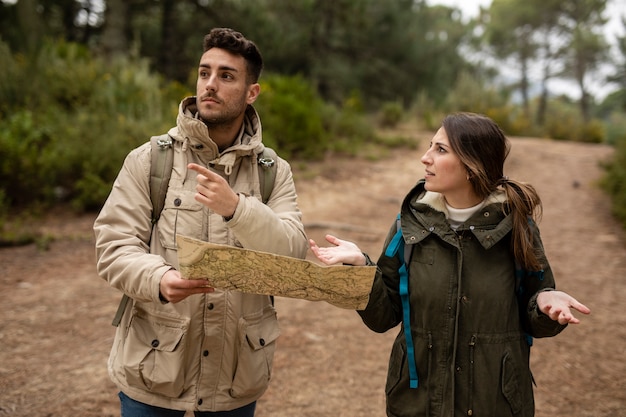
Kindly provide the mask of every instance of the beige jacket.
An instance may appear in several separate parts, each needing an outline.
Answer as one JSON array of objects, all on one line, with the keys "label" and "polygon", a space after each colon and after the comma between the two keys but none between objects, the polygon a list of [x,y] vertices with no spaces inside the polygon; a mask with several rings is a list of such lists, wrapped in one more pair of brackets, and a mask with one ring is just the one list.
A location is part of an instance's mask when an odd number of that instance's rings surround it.
[{"label": "beige jacket", "polygon": [[[177,266],[176,233],[207,241],[300,258],[305,258],[307,244],[290,167],[285,160],[278,158],[275,184],[267,206],[261,200],[256,155],[263,149],[260,121],[255,110],[249,106],[241,133],[233,145],[220,154],[204,123],[195,117],[195,98],[191,97],[181,101],[177,123],[169,132],[174,140],[174,165],[164,208],[157,224],[152,228],[149,184],[150,162],[150,143],[145,144],[130,152],[94,225],[98,274],[113,287],[128,295],[132,299],[117,330],[108,365],[110,377],[122,391],[135,400],[169,409],[215,411],[235,409],[257,400],[267,388],[271,375],[274,350],[279,331],[276,313],[269,297],[229,291],[191,296],[179,303],[162,303],[159,299],[159,282],[165,272]],[[228,222],[195,200],[196,173],[185,168],[190,161],[210,167],[225,178],[241,197],[233,218]]]}]

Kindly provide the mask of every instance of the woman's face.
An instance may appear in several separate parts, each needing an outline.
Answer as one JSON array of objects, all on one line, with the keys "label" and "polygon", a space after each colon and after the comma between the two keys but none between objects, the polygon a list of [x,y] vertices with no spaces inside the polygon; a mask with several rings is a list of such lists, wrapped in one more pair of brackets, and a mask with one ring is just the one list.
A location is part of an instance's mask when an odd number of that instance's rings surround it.
[{"label": "woman's face", "polygon": [[456,208],[467,208],[478,204],[481,200],[475,193],[469,179],[468,171],[457,155],[452,149],[445,130],[442,126],[434,136],[426,153],[422,156],[421,161],[425,166],[425,188],[429,191],[441,193],[445,198],[449,205]]}]

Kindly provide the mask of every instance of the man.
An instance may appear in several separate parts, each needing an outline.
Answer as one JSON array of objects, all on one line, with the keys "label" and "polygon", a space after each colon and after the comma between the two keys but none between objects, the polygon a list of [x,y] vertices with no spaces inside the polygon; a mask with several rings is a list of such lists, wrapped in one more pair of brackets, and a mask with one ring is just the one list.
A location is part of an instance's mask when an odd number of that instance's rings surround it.
[{"label": "man", "polygon": [[276,314],[270,297],[213,289],[209,280],[185,280],[177,270],[176,233],[211,242],[301,258],[306,256],[307,244],[289,163],[277,157],[276,176],[271,195],[265,205],[261,200],[257,155],[263,150],[260,119],[252,106],[260,91],[258,80],[262,67],[262,58],[255,44],[232,29],[212,29],[204,40],[204,52],[199,62],[196,97],[188,97],[181,102],[176,127],[169,130],[173,149],[173,168],[162,213],[155,225],[151,224],[150,174],[151,144],[147,143],[131,152],[127,157],[110,194],[94,224],[98,274],[133,300],[125,310],[117,330],[108,365],[110,376],[120,389],[121,410],[124,417],[151,416],[183,416],[186,410],[193,410],[197,416],[249,417],[254,415],[256,401],[265,391],[270,380],[275,342],[279,332]]}]

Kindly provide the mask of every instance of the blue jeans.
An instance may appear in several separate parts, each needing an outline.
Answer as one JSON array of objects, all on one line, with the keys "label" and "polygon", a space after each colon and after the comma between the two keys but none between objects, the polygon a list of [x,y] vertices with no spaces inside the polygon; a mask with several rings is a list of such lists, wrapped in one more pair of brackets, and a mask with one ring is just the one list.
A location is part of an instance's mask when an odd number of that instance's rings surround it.
[{"label": "blue jeans", "polygon": [[[149,405],[134,400],[123,393],[119,391],[119,395],[121,406],[121,417],[183,417],[186,411],[172,410]],[[256,402],[237,409],[229,411],[209,412],[194,411],[195,417],[254,417]]]}]

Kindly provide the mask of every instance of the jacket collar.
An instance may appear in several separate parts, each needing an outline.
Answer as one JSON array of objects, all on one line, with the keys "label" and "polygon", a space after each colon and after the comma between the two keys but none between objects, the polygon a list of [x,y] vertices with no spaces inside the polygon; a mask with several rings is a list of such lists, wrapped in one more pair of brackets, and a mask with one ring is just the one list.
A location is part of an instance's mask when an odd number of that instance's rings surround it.
[{"label": "jacket collar", "polygon": [[[451,228],[446,220],[448,214],[443,196],[439,193],[431,192],[424,189],[425,184],[424,180],[420,180],[416,185],[407,195],[403,203],[401,212],[403,235],[407,244],[417,243],[433,233],[453,245],[458,246],[456,234]],[[506,197],[503,191],[497,190],[487,198],[483,207],[462,225],[456,232],[460,233],[467,231],[472,233],[484,248],[488,249],[507,235],[512,230],[512,217],[504,212],[502,203],[506,202]]]},{"label": "jacket collar", "polygon": [[220,154],[217,144],[211,138],[207,127],[197,114],[196,97],[187,97],[181,101],[177,118],[177,125],[168,132],[173,139],[182,143],[183,152],[189,148],[198,154],[201,159],[214,164],[225,166],[227,171],[231,170],[238,156],[255,155],[263,151],[261,122],[257,112],[251,104],[247,107],[243,125],[238,136],[230,147],[226,149]]}]

